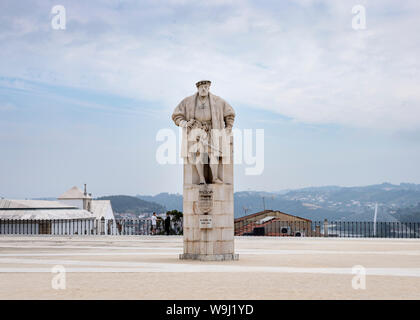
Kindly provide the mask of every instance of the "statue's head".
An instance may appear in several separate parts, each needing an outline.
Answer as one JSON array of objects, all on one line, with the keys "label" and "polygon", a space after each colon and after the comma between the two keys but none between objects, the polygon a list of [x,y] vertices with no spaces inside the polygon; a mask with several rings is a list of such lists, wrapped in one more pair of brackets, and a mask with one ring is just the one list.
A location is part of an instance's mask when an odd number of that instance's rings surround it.
[{"label": "statue's head", "polygon": [[198,90],[199,95],[203,97],[208,95],[210,86],[211,85],[211,81],[207,80],[203,80],[196,83],[196,86]]}]

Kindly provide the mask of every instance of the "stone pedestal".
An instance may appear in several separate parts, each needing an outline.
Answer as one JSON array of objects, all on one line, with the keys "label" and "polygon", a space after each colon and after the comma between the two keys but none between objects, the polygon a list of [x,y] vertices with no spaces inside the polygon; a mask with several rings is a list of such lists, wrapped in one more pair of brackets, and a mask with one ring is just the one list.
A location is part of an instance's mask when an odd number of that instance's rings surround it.
[{"label": "stone pedestal", "polygon": [[227,156],[219,158],[218,173],[217,171],[218,178],[224,182],[220,184],[212,183],[213,179],[211,171],[208,164],[204,166],[204,173],[207,184],[199,185],[199,176],[195,165],[185,158],[184,169],[183,200],[183,221],[184,243],[184,253],[180,255],[180,259],[190,259],[208,261],[237,260],[239,255],[234,253],[234,200],[233,177],[233,135],[228,138],[230,146],[227,150]]},{"label": "stone pedestal", "polygon": [[184,184],[183,195],[183,218],[184,246],[184,253],[180,255],[180,259],[190,259],[208,261],[237,260],[239,255],[234,253],[234,211],[233,184],[209,184],[205,185],[189,184]]}]

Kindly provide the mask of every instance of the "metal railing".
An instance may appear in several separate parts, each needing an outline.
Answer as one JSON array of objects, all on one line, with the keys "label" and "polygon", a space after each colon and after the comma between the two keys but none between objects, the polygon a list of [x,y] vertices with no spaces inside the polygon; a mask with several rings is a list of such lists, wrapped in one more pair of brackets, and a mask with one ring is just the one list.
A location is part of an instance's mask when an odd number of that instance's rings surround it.
[{"label": "metal railing", "polygon": [[308,236],[311,237],[335,237],[370,238],[374,237],[381,238],[420,238],[420,222],[379,222],[349,221],[336,221],[328,222],[327,220],[321,221],[284,221],[275,219],[261,224],[257,221],[235,220],[235,236],[277,236],[300,237]]},{"label": "metal railing", "polygon": [[172,221],[168,231],[163,221],[159,220],[154,228],[150,219],[97,219],[91,218],[89,219],[50,219],[46,220],[40,219],[0,219],[0,234],[19,235],[145,235],[182,234],[182,220]]},{"label": "metal railing", "polygon": [[[291,237],[336,237],[369,238],[420,238],[420,222],[381,222],[339,221],[311,221],[307,220],[283,221],[278,219],[262,222],[236,219],[234,223],[234,232],[236,236],[268,236]],[[166,235],[182,235],[182,220],[171,221],[170,228],[166,231],[164,221],[159,220],[154,228],[150,219],[119,219],[109,220],[92,218],[90,219],[58,219],[48,220],[28,219],[24,220],[12,219],[0,219],[0,234],[31,235]]]}]

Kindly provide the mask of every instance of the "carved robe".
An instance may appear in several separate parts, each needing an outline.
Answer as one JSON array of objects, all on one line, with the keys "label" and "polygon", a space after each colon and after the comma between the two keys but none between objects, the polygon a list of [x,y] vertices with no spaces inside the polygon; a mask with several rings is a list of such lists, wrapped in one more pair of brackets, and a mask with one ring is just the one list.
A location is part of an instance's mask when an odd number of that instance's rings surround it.
[{"label": "carved robe", "polygon": [[[233,109],[226,101],[219,97],[210,93],[209,94],[209,100],[211,111],[211,121],[212,129],[221,130],[227,128],[232,128],[234,122],[235,114]],[[178,127],[182,121],[188,121],[195,118],[195,109],[197,106],[198,93],[192,95],[183,99],[175,109],[172,116],[174,122]],[[229,147],[223,143],[220,146],[220,141],[226,141],[220,138],[215,134],[210,134],[211,145],[217,147],[212,151],[218,156],[230,156],[230,151],[228,154]],[[183,127],[182,134],[181,157],[187,157],[189,148],[191,141],[188,141],[188,131]]]}]

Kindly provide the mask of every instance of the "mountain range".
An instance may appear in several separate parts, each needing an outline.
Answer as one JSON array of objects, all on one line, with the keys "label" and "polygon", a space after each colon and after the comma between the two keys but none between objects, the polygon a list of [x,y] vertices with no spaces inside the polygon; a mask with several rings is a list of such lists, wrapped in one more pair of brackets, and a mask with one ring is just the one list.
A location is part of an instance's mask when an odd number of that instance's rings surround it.
[{"label": "mountain range", "polygon": [[[252,191],[242,191],[234,193],[235,208],[235,217],[239,217],[266,209],[279,210],[287,213],[304,217],[316,221],[320,221],[324,219],[340,221],[373,221],[376,203],[378,204],[377,221],[399,221],[413,216],[420,201],[420,184],[402,183],[398,185],[387,183],[374,185],[349,187],[332,186],[310,187],[292,190],[282,190],[274,192]],[[139,195],[135,197],[145,201],[158,204],[169,210],[177,210],[182,211],[182,195],[178,194],[161,193],[154,196]],[[418,221],[420,222],[420,213]]]},{"label": "mountain range", "polygon": [[165,206],[155,202],[146,201],[135,197],[124,195],[115,195],[111,196],[100,197],[96,200],[110,200],[113,210],[117,217],[124,215],[133,217],[137,217],[146,214],[150,214],[153,212],[166,212]]}]

